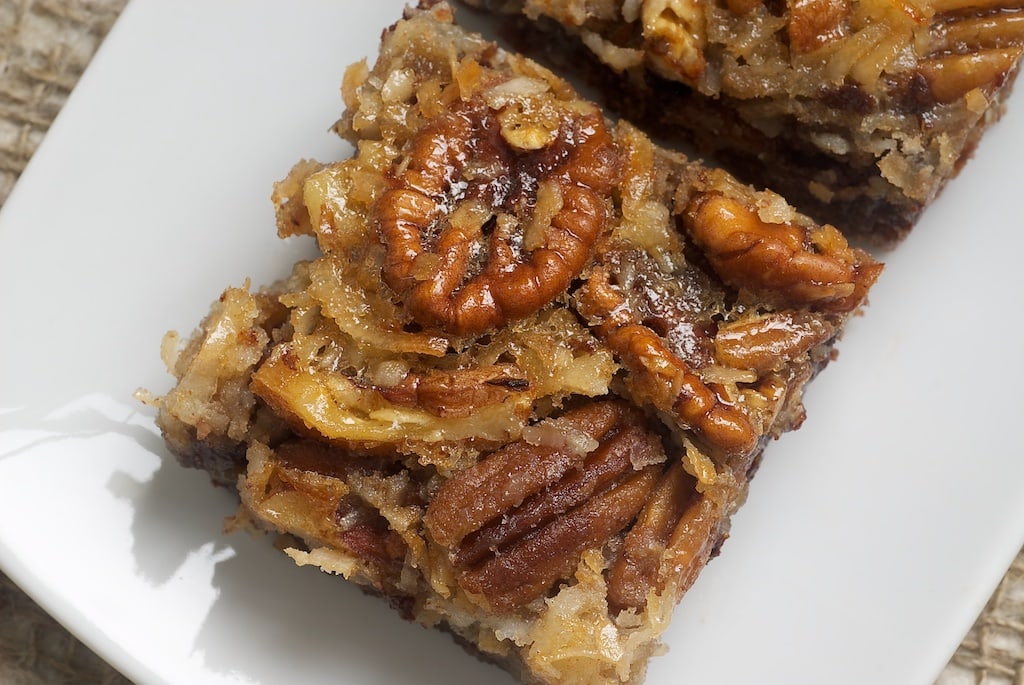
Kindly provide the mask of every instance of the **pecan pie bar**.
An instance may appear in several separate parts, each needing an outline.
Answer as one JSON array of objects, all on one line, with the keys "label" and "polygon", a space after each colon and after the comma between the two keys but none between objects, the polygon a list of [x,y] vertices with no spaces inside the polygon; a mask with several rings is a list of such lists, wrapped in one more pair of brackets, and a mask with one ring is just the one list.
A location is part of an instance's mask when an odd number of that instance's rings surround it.
[{"label": "pecan pie bar", "polygon": [[[470,4],[481,4],[524,15],[520,44],[549,47],[558,63],[587,69],[608,95],[608,104],[629,118],[670,135],[683,135],[703,154],[713,156],[746,181],[773,188],[814,218],[889,247],[906,234],[921,212],[968,159],[985,129],[997,118],[1017,72],[1024,43],[1024,5],[1018,0],[634,0],[625,2],[598,0],[472,0]],[[536,40],[538,32],[568,33],[573,39]]]},{"label": "pecan pie bar", "polygon": [[882,267],[835,230],[796,212],[780,195],[742,185],[728,175],[660,148],[628,122],[613,123],[552,72],[456,26],[449,5],[427,2],[384,31],[378,61],[350,66],[343,78],[344,114],[334,128],[355,146],[353,157],[332,163],[300,162],[274,190],[279,235],[315,237],[320,256],[295,265],[289,277],[254,292],[248,287],[228,288],[184,346],[171,334],[163,349],[177,385],[159,401],[158,422],[172,451],[183,464],[207,470],[215,482],[237,489],[241,506],[232,524],[278,534],[294,562],[338,574],[385,599],[406,618],[452,632],[459,642],[531,684],[640,683],[677,602],[721,544],[767,442],[804,421],[803,386],[834,357],[833,345],[848,318],[860,308]]}]

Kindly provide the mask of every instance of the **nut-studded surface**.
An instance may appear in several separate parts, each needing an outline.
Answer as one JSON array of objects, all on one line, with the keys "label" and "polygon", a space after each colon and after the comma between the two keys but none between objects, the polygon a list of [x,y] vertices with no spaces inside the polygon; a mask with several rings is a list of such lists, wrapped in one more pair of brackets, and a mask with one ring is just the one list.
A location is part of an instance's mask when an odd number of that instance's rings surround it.
[{"label": "nut-studded surface", "polygon": [[[350,67],[342,83],[346,108],[336,130],[357,145],[352,158],[332,163],[300,162],[275,189],[279,234],[315,236],[321,256],[296,265],[290,278],[254,294],[234,287],[214,306],[197,335],[167,361],[180,382],[163,400],[160,421],[171,447],[187,465],[208,466],[221,483],[236,477],[242,506],[236,522],[291,535],[287,551],[300,564],[316,564],[386,596],[406,617],[445,627],[533,683],[638,683],[674,604],[721,545],[766,442],[803,421],[802,386],[832,358],[832,346],[845,321],[863,302],[881,267],[830,226],[814,223],[773,193],[753,189],[657,146],[628,123],[613,124],[553,73],[454,27],[447,4],[430,3],[386,31],[377,64]],[[663,40],[665,16],[693,17],[694,7],[672,2],[651,19],[651,40]],[[561,646],[568,636],[575,647],[571,659]],[[692,58],[666,49],[666,61]]]},{"label": "nut-studded surface", "polygon": [[[982,133],[1000,114],[1000,104],[1013,83],[1024,48],[1024,8],[1018,0],[708,0],[701,2],[650,0],[627,3],[592,2],[582,5],[574,0],[467,0],[467,4],[490,6],[526,16],[523,49],[544,50],[561,65],[592,64],[588,76],[605,86],[607,103],[632,120],[660,127],[662,133],[686,138],[702,152],[729,164],[744,180],[778,190],[807,213],[882,244],[891,245],[908,231],[921,212],[967,160]],[[538,30],[553,31],[563,39],[535,40]],[[564,31],[578,40],[565,40]]]}]

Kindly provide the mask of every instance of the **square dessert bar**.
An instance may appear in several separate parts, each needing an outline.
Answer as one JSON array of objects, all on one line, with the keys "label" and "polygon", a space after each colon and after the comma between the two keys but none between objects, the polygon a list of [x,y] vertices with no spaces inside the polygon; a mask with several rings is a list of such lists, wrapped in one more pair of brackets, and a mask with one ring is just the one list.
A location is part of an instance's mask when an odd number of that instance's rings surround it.
[{"label": "square dessert bar", "polygon": [[[689,140],[701,153],[715,158],[745,181],[775,189],[806,213],[879,245],[892,246],[908,232],[920,214],[968,159],[983,133],[999,116],[1017,73],[1024,44],[1024,4],[1017,0],[638,0],[629,2],[558,0],[474,0],[470,2],[522,15],[517,45],[548,49],[548,56],[567,69],[585,73],[606,92],[607,106],[650,129]],[[557,32],[559,40],[537,40],[538,33]]]},{"label": "square dessert bar", "polygon": [[627,122],[613,123],[550,70],[457,27],[448,4],[426,2],[384,32],[376,64],[354,64],[343,76],[344,114],[334,128],[356,148],[351,158],[331,163],[300,161],[274,190],[279,235],[315,237],[320,256],[295,264],[289,277],[261,289],[228,287],[185,345],[163,346],[177,385],[159,400],[158,421],[170,449],[183,464],[207,470],[214,482],[236,489],[241,503],[232,525],[273,532],[294,562],[338,574],[385,599],[406,618],[449,631],[472,652],[506,668],[527,684],[639,683],[680,598],[722,543],[767,442],[802,423],[804,385],[834,357],[834,344],[848,318],[859,310],[882,267],[838,232],[795,211],[784,199],[663,149]]}]

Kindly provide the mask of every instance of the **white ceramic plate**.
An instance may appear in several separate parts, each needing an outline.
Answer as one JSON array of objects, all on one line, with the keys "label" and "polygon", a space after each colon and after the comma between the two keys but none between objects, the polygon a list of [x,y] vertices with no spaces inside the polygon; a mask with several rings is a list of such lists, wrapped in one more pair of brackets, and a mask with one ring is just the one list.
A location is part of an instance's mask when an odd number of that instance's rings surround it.
[{"label": "white ceramic plate", "polygon": [[[326,130],[339,114],[342,68],[375,51],[381,29],[400,15],[401,0],[308,2],[139,0],[128,7],[38,152],[0,216],[0,567],[92,647],[139,684],[188,683],[472,684],[512,680],[467,656],[444,635],[412,626],[338,579],[294,566],[266,540],[220,533],[221,519],[233,510],[232,497],[167,458],[149,411],[131,398],[139,386],[163,393],[171,383],[157,356],[160,338],[170,327],[188,333],[225,285],[278,278],[310,244],[276,239],[268,197],[271,185],[300,157],[339,158],[349,149]],[[772,445],[724,550],[685,598],[666,637],[670,653],[653,661],[648,683],[799,683],[923,685],[934,680],[1024,539],[1024,458],[1019,433],[1023,377],[1018,306],[1024,223],[1015,209],[1022,187],[1018,156],[1024,142],[1024,94],[1018,92],[1005,119],[989,132],[973,160],[889,261],[866,315],[853,322],[841,346],[841,359],[816,380],[805,399],[810,417],[802,429]]]}]

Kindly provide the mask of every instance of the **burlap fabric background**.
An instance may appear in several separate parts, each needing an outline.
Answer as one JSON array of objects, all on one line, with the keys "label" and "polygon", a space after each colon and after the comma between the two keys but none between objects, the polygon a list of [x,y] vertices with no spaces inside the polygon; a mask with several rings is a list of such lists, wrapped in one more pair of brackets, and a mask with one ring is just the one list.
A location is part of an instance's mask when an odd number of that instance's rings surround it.
[{"label": "burlap fabric background", "polygon": [[[126,4],[126,0],[0,0],[0,206],[8,194],[104,36]],[[0,574],[0,685],[36,685],[60,683],[97,683],[120,685],[129,682],[83,646],[19,590],[7,577]],[[1024,554],[1022,550],[989,602],[940,677],[937,685],[1024,685]]]}]

